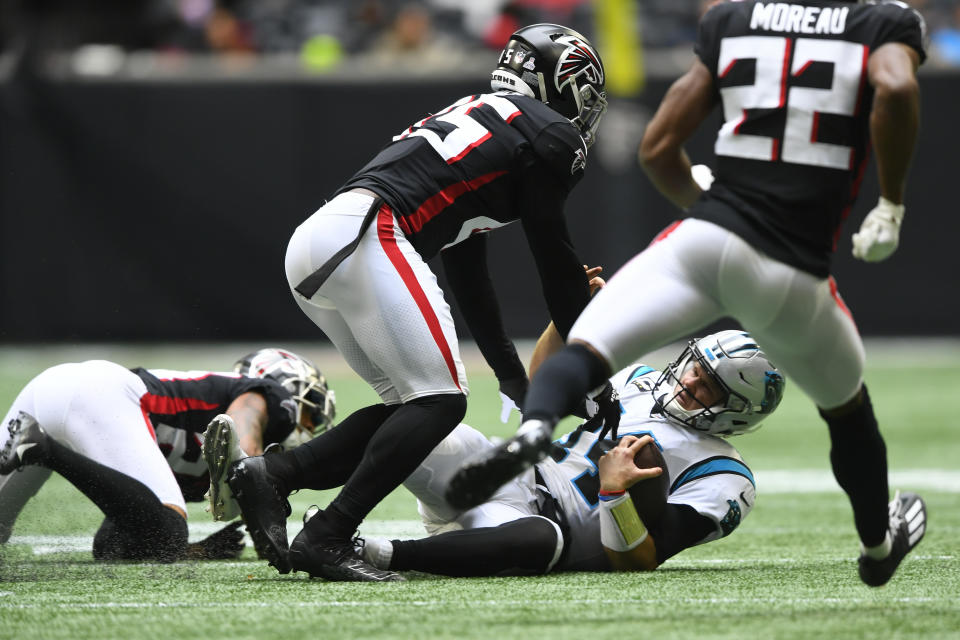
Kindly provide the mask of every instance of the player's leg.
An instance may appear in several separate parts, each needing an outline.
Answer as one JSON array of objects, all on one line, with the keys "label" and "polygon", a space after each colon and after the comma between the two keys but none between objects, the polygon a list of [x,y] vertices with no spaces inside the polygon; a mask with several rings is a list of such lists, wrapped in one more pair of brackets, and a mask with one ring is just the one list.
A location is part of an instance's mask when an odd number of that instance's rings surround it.
[{"label": "player's leg", "polygon": [[[925,509],[918,497],[903,502],[898,499],[889,505],[886,449],[863,378],[864,349],[852,316],[840,297],[833,278],[820,279],[772,260],[749,249],[743,249],[744,260],[728,261],[723,278],[729,283],[747,280],[754,282],[752,298],[745,295],[751,288],[730,286],[726,290],[725,302],[779,367],[814,400],[829,428],[831,443],[830,459],[835,477],[849,498],[854,512],[855,525],[864,548],[861,564],[861,575],[867,584],[883,584],[889,579],[900,560],[922,537],[925,527]],[[911,518],[890,516],[895,511],[910,512]]]},{"label": "player's leg", "polygon": [[[318,293],[318,300],[331,300],[353,334],[354,342],[342,347],[330,336],[345,355],[358,347],[367,360],[386,376],[390,386],[383,386],[382,378],[370,378],[370,371],[359,371],[387,402],[392,393],[402,402],[372,433],[355,468],[339,494],[327,508],[310,519],[291,547],[291,562],[298,568],[334,579],[394,579],[398,576],[375,577],[363,567],[358,572],[350,539],[358,525],[371,509],[403,481],[442,439],[455,427],[465,412],[466,379],[457,344],[455,329],[450,311],[433,273],[396,227],[389,210],[382,210],[355,252],[331,276]],[[288,267],[288,278],[300,277]],[[322,316],[314,319],[324,331]]]},{"label": "player's leg", "polygon": [[[15,521],[26,504],[39,490],[49,477],[52,472],[48,469],[36,466],[20,466],[19,472],[0,475],[0,543],[6,543],[10,538]],[[15,453],[15,449],[10,441],[10,426],[15,424],[20,413],[24,411],[34,411],[34,405],[32,400],[36,383],[32,380],[21,391],[0,424],[0,452],[7,452],[6,456],[0,453],[0,467],[8,467],[19,466],[18,460],[10,455]]]},{"label": "player's leg", "polygon": [[524,405],[524,422],[517,434],[487,456],[471,462],[453,478],[447,497],[455,506],[466,507],[485,501],[498,486],[524,469],[529,468],[545,455],[557,421],[572,412],[589,391],[602,385],[612,372],[651,351],[689,334],[719,318],[722,311],[715,297],[715,275],[726,233],[718,227],[689,219],[657,240],[620,269],[594,297],[577,320],[568,337],[568,346],[547,360],[533,377]]},{"label": "player's leg", "polygon": [[182,555],[187,543],[184,500],[177,484],[152,435],[152,428],[139,408],[139,397],[146,391],[141,380],[125,368],[103,361],[56,366],[40,375],[33,390],[32,408],[37,414],[36,421],[29,414],[21,423],[23,437],[33,442],[28,462],[58,472],[92,501],[120,528],[139,538],[142,551],[136,557],[171,561]]},{"label": "player's leg", "polygon": [[391,541],[390,563],[383,567],[394,571],[413,570],[458,577],[507,575],[527,575],[547,573],[557,563],[563,548],[563,537],[557,524],[542,516],[535,515],[521,517],[499,525],[451,531],[422,539]]}]

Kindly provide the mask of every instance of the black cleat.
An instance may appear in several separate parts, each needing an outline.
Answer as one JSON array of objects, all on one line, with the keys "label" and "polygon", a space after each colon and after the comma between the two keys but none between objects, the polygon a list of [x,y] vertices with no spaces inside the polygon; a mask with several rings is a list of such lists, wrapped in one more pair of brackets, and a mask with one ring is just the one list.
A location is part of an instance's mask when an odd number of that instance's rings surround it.
[{"label": "black cleat", "polygon": [[259,557],[265,559],[282,574],[290,573],[291,568],[288,556],[288,545],[286,521],[291,512],[291,508],[285,496],[281,494],[273,477],[268,473],[262,456],[247,457],[229,467],[227,480],[234,497],[239,505],[242,516]]},{"label": "black cleat", "polygon": [[9,437],[0,454],[0,475],[7,475],[28,465],[42,464],[47,452],[47,434],[33,417],[20,410],[17,417],[11,419],[7,426]]},{"label": "black cleat", "polygon": [[294,570],[307,572],[312,577],[321,577],[333,581],[382,582],[406,581],[401,575],[392,571],[377,568],[363,560],[357,551],[357,543],[348,539],[335,539],[311,541],[306,527],[295,538],[290,546],[289,555],[290,564]]},{"label": "black cleat", "polygon": [[859,574],[863,582],[872,587],[882,586],[888,582],[905,556],[922,540],[926,529],[926,510],[924,502],[917,494],[910,492],[898,493],[889,504],[889,527],[892,543],[890,554],[882,560],[877,560],[862,554],[859,559]]},{"label": "black cleat", "polygon": [[455,508],[466,510],[477,506],[489,500],[500,487],[546,457],[550,447],[554,424],[540,420],[529,420],[522,425],[515,436],[495,447],[482,452],[479,456],[467,461],[450,480],[445,496],[446,501]]}]

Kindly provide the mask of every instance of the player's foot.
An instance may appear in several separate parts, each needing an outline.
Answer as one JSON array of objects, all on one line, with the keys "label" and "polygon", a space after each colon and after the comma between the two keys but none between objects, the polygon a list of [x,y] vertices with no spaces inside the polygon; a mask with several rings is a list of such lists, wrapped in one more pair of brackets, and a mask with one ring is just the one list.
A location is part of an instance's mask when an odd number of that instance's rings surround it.
[{"label": "player's foot", "polygon": [[204,434],[202,450],[204,459],[208,467],[210,479],[210,488],[207,496],[209,500],[208,510],[216,521],[231,520],[240,515],[240,510],[227,481],[227,471],[233,463],[247,457],[239,445],[235,425],[231,417],[221,413],[210,422]]},{"label": "player's foot", "polygon": [[889,530],[892,542],[891,551],[886,558],[880,560],[872,559],[863,552],[859,559],[859,575],[865,584],[876,587],[884,585],[888,582],[905,556],[923,539],[926,527],[926,509],[923,500],[914,492],[898,492],[889,504]]},{"label": "player's foot", "polygon": [[289,573],[291,569],[288,557],[288,543],[286,521],[291,512],[289,503],[281,492],[275,479],[268,473],[262,456],[244,458],[229,467],[227,481],[236,500],[259,557],[265,559],[282,574]]},{"label": "player's foot", "polygon": [[516,435],[465,463],[450,480],[445,497],[450,505],[458,509],[469,509],[485,502],[504,484],[541,460],[548,454],[555,423],[541,420],[528,420],[522,424]]},{"label": "player's foot", "polygon": [[389,569],[391,563],[393,552],[393,546],[392,541],[386,538],[370,537],[358,537],[354,539],[356,553],[360,556],[369,564],[379,569]]},{"label": "player's foot", "polygon": [[7,426],[9,436],[0,454],[0,475],[6,475],[25,466],[30,465],[42,464],[47,454],[47,442],[48,436],[33,417],[21,410],[16,417],[10,420]]},{"label": "player's foot", "polygon": [[[290,545],[289,558],[293,570],[306,572],[312,577],[321,577],[335,581],[384,582],[405,580],[402,576],[394,572],[376,567],[364,560],[358,551],[358,545],[361,549],[363,543],[356,538],[352,539],[324,538],[311,536],[309,524],[306,524]],[[321,511],[316,516],[322,517]]]}]

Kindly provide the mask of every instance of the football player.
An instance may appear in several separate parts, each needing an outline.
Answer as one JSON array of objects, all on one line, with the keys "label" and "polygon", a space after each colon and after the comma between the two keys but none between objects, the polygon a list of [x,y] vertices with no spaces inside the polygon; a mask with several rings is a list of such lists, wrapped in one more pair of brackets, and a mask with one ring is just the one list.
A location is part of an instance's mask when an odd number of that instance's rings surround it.
[{"label": "football player", "polygon": [[[789,376],[814,400],[828,426],[832,445],[830,457],[835,477],[850,499],[861,544],[859,575],[868,586],[886,584],[903,558],[925,535],[925,503],[916,494],[897,494],[890,505],[885,447],[863,378],[864,348],[852,316],[830,274],[830,260],[842,223],[855,199],[872,143],[879,173],[880,199],[853,237],[853,256],[871,263],[888,258],[897,247],[907,174],[918,128],[919,90],[915,72],[925,57],[923,19],[902,2],[743,2],[715,4],[701,19],[694,66],[671,86],[641,140],[640,159],[652,182],[687,215],[663,231],[649,247],[624,266],[592,301],[569,334],[568,346],[542,367],[526,398],[524,421],[516,437],[452,479],[450,500],[461,507],[481,501],[500,484],[546,455],[556,420],[569,413],[581,396],[622,364],[727,315],[739,320]],[[683,144],[718,104],[725,119],[716,137],[716,180],[700,169],[702,188],[695,180]]]},{"label": "football player", "polygon": [[[630,365],[610,380],[623,406],[619,441],[601,435],[601,424],[591,420],[552,444],[547,457],[498,490],[489,502],[465,511],[452,508],[443,496],[450,477],[473,453],[495,447],[477,431],[461,423],[403,484],[418,498],[420,512],[430,537],[416,540],[386,540],[367,537],[362,551],[369,562],[384,569],[421,571],[452,576],[470,576],[573,571],[652,570],[687,547],[715,540],[730,534],[750,512],[756,500],[755,478],[735,448],[723,438],[753,430],[777,408],[784,393],[784,378],[747,333],[730,329],[692,341],[662,373],[645,365]],[[667,504],[658,520],[643,522],[630,490],[663,471],[669,475]],[[633,455],[651,440],[662,452],[667,469],[638,469]]]},{"label": "football player", "polygon": [[[45,370],[30,381],[18,395],[0,428],[0,541],[6,542],[20,510],[55,470],[101,508],[106,517],[94,539],[93,554],[97,560],[154,560],[168,562],[184,558],[235,558],[244,547],[238,521],[197,544],[187,546],[186,501],[202,501],[211,483],[207,460],[202,456],[200,434],[229,422],[240,455],[262,453],[265,446],[275,443],[295,444],[330,425],[334,414],[333,398],[322,375],[309,361],[283,349],[263,349],[240,360],[235,367],[243,373],[128,368],[103,360],[61,364]],[[222,517],[230,495],[214,491],[214,513]]]},{"label": "football player", "polygon": [[[355,554],[351,538],[368,512],[402,482],[464,416],[468,389],[450,308],[427,261],[440,254],[451,291],[480,350],[498,378],[501,391],[512,402],[520,403],[527,386],[526,372],[505,332],[487,267],[486,232],[519,220],[537,265],[549,313],[564,337],[589,299],[587,279],[568,234],[563,211],[568,193],[580,180],[606,104],[603,66],[595,48],[581,34],[560,25],[538,24],[517,30],[501,53],[491,81],[492,92],[463,97],[406,128],[293,233],[286,255],[286,275],[298,305],[335,345],[353,369],[377,391],[383,403],[360,409],[323,437],[278,457],[249,457],[236,465],[229,480],[249,526],[260,530],[253,540],[282,574],[294,569],[336,580],[384,581],[400,579],[396,574],[371,567]],[[343,487],[339,494],[287,545],[284,497],[293,489]]]}]

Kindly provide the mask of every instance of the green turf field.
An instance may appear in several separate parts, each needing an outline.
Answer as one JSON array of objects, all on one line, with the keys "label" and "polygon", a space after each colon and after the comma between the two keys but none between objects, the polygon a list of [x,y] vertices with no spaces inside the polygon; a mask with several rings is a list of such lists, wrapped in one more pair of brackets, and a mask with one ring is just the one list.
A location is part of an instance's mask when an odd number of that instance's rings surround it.
[{"label": "green turf field", "polygon": [[[564,574],[537,578],[453,579],[409,573],[407,582],[380,585],[327,583],[298,574],[281,576],[258,560],[249,544],[240,561],[161,565],[93,564],[89,545],[102,516],[82,495],[55,475],[21,514],[10,543],[0,549],[0,639],[93,638],[257,638],[537,638],[632,637],[827,638],[960,637],[960,415],[951,406],[960,384],[960,342],[868,343],[868,382],[887,442],[893,487],[919,491],[928,502],[930,528],[926,537],[886,588],[868,590],[856,577],[857,544],[850,511],[829,470],[826,429],[809,401],[790,386],[782,408],[760,431],[734,440],[757,475],[759,501],[751,516],[727,539],[686,551],[650,574]],[[226,369],[253,344],[217,348],[141,347],[30,348],[0,350],[0,405],[7,406],[24,382],[44,367],[65,360],[105,357],[129,366]],[[491,435],[508,435],[517,425],[500,426],[495,382],[472,357],[467,360],[472,392],[467,421]],[[288,345],[315,359],[336,389],[340,417],[374,400],[373,394],[329,352],[298,345]],[[400,489],[374,511],[361,530],[369,535],[418,536],[414,500]],[[305,492],[292,496],[291,536],[297,533],[302,512],[313,502],[324,506],[330,495]],[[190,505],[191,540],[201,538],[217,528],[200,505]],[[661,367],[666,356],[658,353],[647,361]]]}]

